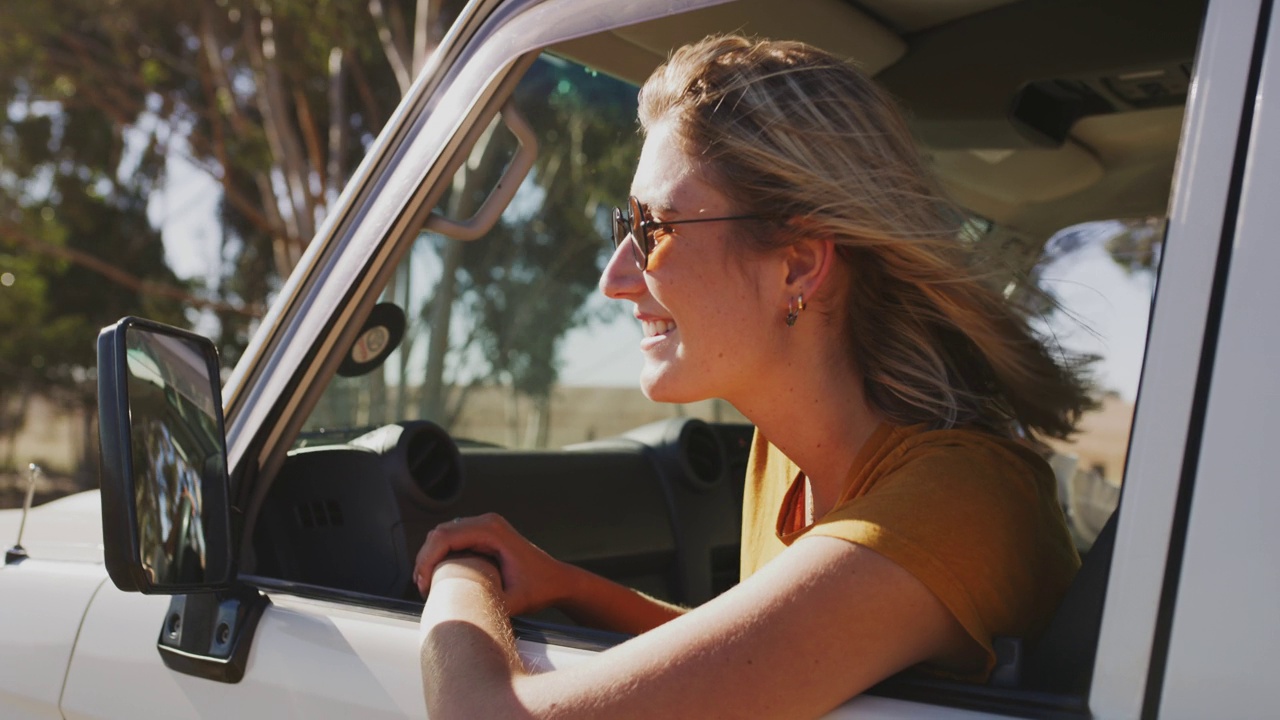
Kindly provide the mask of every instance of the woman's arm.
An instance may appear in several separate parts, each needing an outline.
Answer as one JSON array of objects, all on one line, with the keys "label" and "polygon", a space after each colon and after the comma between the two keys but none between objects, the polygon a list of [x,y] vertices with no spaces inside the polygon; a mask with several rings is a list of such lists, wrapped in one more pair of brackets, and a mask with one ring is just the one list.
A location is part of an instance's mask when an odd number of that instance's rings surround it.
[{"label": "woman's arm", "polygon": [[575,566],[565,564],[566,585],[570,590],[553,605],[580,625],[636,635],[646,632],[687,612],[687,608],[664,602]]},{"label": "woman's arm", "polygon": [[438,526],[429,533],[415,563],[415,582],[425,598],[434,583],[432,571],[447,555],[461,551],[477,552],[493,558],[501,574],[502,599],[510,615],[522,615],[555,606],[581,625],[632,634],[645,632],[683,613],[685,609],[656,599],[554,558],[527,541],[501,515],[491,514],[458,519]]},{"label": "woman's arm", "polygon": [[948,611],[914,576],[871,550],[835,538],[813,537],[801,539],[750,579],[702,606],[573,667],[537,675],[527,674],[519,663],[503,605],[499,576],[476,559],[440,563],[424,610],[422,664],[427,704],[431,718],[723,718],[817,717],[894,672],[926,660],[944,660],[958,655],[972,642]]},{"label": "woman's arm", "polygon": [[[512,694],[512,678],[523,673],[501,595],[501,581],[497,566],[485,559],[465,556],[445,560],[435,570],[423,615],[424,637],[420,655],[429,718],[486,718],[519,717],[511,711],[520,704]],[[447,666],[448,672],[434,671]]]}]

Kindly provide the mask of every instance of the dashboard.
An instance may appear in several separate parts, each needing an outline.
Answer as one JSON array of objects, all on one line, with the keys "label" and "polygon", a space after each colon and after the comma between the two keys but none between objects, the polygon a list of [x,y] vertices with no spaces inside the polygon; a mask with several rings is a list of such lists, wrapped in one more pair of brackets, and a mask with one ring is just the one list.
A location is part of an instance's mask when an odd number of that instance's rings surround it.
[{"label": "dashboard", "polygon": [[419,600],[411,580],[412,562],[429,529],[454,518],[492,512],[503,515],[520,533],[554,556],[667,601],[696,605],[737,583],[743,477],[753,429],[750,425],[714,424],[688,417],[649,424],[615,437],[549,450],[513,450],[454,438],[429,421],[405,421],[384,426],[344,442],[294,449],[273,481],[253,533],[254,574],[293,582],[395,599]]}]

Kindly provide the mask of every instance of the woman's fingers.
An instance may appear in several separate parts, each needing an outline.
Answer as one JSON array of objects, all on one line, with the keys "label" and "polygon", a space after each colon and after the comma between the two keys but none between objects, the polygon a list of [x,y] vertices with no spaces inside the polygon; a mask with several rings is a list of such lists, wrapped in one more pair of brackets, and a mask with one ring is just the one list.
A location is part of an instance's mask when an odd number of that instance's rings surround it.
[{"label": "woman's fingers", "polygon": [[422,596],[426,597],[430,586],[432,571],[449,553],[464,548],[455,546],[464,540],[453,526],[461,526],[463,518],[457,518],[452,521],[439,524],[428,533],[415,561],[414,581]]},{"label": "woman's fingers", "polygon": [[432,570],[452,552],[469,551],[492,556],[502,569],[509,561],[509,553],[506,549],[514,537],[524,541],[501,516],[491,513],[478,516],[456,518],[438,525],[430,531],[415,561],[414,583],[425,598],[429,589]]},{"label": "woman's fingers", "polygon": [[563,569],[560,563],[524,538],[500,515],[488,513],[480,516],[460,518],[439,525],[429,533],[415,563],[415,584],[424,598],[429,590],[433,569],[453,552],[470,551],[491,557],[497,564],[507,606],[513,614],[535,611],[554,603]]}]

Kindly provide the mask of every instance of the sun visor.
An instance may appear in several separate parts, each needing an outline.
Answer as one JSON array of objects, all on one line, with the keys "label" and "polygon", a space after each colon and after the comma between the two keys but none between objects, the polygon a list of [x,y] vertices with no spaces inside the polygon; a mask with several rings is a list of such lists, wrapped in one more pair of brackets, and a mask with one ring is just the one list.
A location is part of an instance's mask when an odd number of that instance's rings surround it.
[{"label": "sun visor", "polygon": [[696,41],[712,34],[736,33],[765,38],[798,40],[812,44],[855,61],[864,72],[873,75],[897,61],[906,51],[907,45],[898,35],[868,15],[842,0],[791,0],[788,12],[779,13],[777,0],[740,0],[687,13],[658,19],[561,43],[550,49],[597,70],[639,84],[678,46]]},{"label": "sun visor", "polygon": [[956,199],[971,210],[996,221],[1004,219],[1011,210],[1023,206],[1055,200],[1082,191],[1102,179],[1105,170],[1094,155],[1075,143],[1068,142],[1057,148],[938,150],[929,153],[936,173]]}]

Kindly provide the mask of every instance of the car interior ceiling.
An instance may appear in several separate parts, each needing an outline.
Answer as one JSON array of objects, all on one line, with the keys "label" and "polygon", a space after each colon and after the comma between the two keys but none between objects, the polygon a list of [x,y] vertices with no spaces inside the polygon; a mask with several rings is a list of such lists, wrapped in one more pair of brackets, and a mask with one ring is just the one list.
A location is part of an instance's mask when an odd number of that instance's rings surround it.
[{"label": "car interior ceiling", "polygon": [[[899,98],[941,179],[960,204],[1006,233],[1028,237],[1037,250],[1055,231],[1088,220],[1165,215],[1204,0],[1074,0],[970,0],[942,3],[925,0],[743,0],[560,43],[548,50],[633,83],[640,83],[676,46],[721,31],[805,40],[855,60]],[[429,528],[452,517],[498,511],[548,552],[665,599],[696,605],[735,583],[742,484],[751,427],[685,418],[638,429],[624,436],[548,451],[505,450],[456,440],[431,422],[406,420],[345,443],[293,451],[273,483],[253,536],[257,575],[388,598],[415,599],[410,562]],[[1109,565],[1113,517],[1059,615],[1014,687],[1077,695],[1086,691]],[[1071,680],[1063,681],[1063,662],[1075,669]]]},{"label": "car interior ceiling", "polygon": [[[675,46],[721,31],[803,40],[854,60],[899,98],[937,172],[955,198],[976,215],[1043,240],[1061,228],[1087,220],[1164,214],[1166,207],[1186,93],[1204,4],[1203,0],[1174,0],[1157,4],[1140,0],[1103,0],[946,3],[794,0],[781,6],[768,0],[742,0],[673,17],[663,18],[558,44],[551,50],[634,83],[641,83]],[[960,5],[968,5],[974,13],[957,16]]]}]

